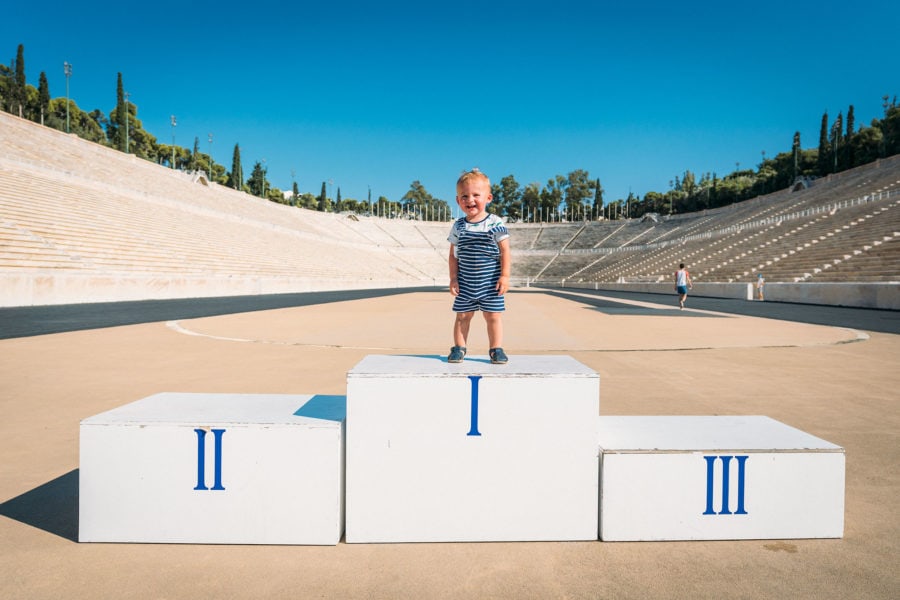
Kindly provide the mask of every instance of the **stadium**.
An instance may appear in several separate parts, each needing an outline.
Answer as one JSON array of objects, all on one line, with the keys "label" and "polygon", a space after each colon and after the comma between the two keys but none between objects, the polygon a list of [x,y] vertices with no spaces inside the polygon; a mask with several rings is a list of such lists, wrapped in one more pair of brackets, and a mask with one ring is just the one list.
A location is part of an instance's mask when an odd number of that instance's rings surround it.
[{"label": "stadium", "polygon": [[[506,336],[511,357],[568,354],[600,374],[600,415],[766,415],[839,445],[847,452],[845,527],[840,539],[811,539],[621,543],[559,542],[412,544],[339,544],[334,547],[245,545],[78,544],[79,423],[85,418],[159,392],[344,395],[349,371],[368,355],[438,355],[447,352],[450,321],[446,241],[448,224],[322,213],[272,203],[210,182],[200,173],[177,172],[0,112],[0,348],[2,379],[1,573],[4,598],[235,596],[252,588],[255,596],[390,597],[895,597],[900,584],[892,558],[900,549],[900,522],[891,508],[898,489],[898,390],[900,251],[900,155],[728,207],[658,219],[509,225],[515,255]],[[678,311],[670,280],[678,262],[687,263],[696,281],[686,311]],[[752,283],[760,272],[767,278],[766,302],[753,302]],[[484,333],[473,327],[471,347],[486,352]]]}]

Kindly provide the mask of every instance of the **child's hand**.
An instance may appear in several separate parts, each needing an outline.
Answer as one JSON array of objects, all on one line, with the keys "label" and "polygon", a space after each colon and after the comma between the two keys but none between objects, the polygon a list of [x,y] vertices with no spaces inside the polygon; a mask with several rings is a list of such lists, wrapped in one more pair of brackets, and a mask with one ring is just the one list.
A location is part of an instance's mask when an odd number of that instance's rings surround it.
[{"label": "child's hand", "polygon": [[450,282],[450,291],[451,295],[456,296],[459,294],[459,285],[458,280],[454,279],[453,278]]},{"label": "child's hand", "polygon": [[499,296],[503,295],[508,291],[509,287],[509,276],[500,276],[496,288],[497,292]]}]

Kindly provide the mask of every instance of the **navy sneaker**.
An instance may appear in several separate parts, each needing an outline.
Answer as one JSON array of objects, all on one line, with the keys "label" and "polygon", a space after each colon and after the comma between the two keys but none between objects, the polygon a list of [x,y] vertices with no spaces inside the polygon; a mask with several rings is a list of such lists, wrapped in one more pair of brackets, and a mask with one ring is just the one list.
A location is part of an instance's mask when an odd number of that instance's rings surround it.
[{"label": "navy sneaker", "polygon": [[447,359],[449,363],[457,363],[462,362],[465,356],[467,351],[466,347],[457,346],[453,346],[451,349]]},{"label": "navy sneaker", "polygon": [[508,362],[508,358],[503,349],[498,347],[491,349],[489,353],[492,364],[505,364]]}]

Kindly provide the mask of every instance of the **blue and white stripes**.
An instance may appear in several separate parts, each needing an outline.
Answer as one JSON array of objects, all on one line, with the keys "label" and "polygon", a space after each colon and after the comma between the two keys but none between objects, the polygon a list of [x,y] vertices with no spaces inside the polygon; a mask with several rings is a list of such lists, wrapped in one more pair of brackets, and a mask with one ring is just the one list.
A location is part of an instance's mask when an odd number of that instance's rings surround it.
[{"label": "blue and white stripes", "polygon": [[458,274],[459,292],[454,301],[453,310],[457,312],[467,312],[478,310],[489,312],[502,312],[505,308],[504,298],[497,295],[496,287],[501,272],[499,242],[509,237],[508,230],[498,216],[490,214],[484,219],[476,223],[468,223],[465,218],[460,218],[453,224],[448,240],[454,247],[454,253],[459,262]]}]

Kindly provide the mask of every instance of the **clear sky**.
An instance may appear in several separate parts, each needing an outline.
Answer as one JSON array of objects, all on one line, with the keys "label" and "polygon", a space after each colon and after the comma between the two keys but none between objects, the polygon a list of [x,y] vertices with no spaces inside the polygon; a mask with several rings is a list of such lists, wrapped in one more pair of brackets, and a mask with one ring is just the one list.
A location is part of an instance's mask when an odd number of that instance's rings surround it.
[{"label": "clear sky", "polygon": [[170,115],[176,115],[175,142],[190,149],[198,136],[203,153],[211,149],[215,161],[230,169],[234,145],[239,142],[245,173],[264,158],[270,183],[289,191],[293,172],[301,192],[319,193],[323,181],[330,183],[329,195],[360,200],[384,196],[397,201],[418,179],[433,196],[453,202],[455,181],[462,170],[477,166],[496,182],[510,173],[523,185],[582,168],[601,180],[607,201],[669,189],[669,182],[684,172],[728,174],[737,168],[757,168],[763,156],[790,151],[794,131],[800,131],[803,148],[817,147],[822,112],[828,111],[830,121],[853,104],[858,127],[882,116],[882,95],[900,96],[900,3],[895,0],[711,2],[498,1],[327,1],[79,2],[51,0],[5,12],[0,61],[10,65],[19,43],[24,44],[27,82],[36,86],[41,70],[47,73],[52,97],[65,97],[64,60],[73,65],[69,95],[84,111],[114,109],[119,71],[145,129],[163,143],[172,142]]}]

